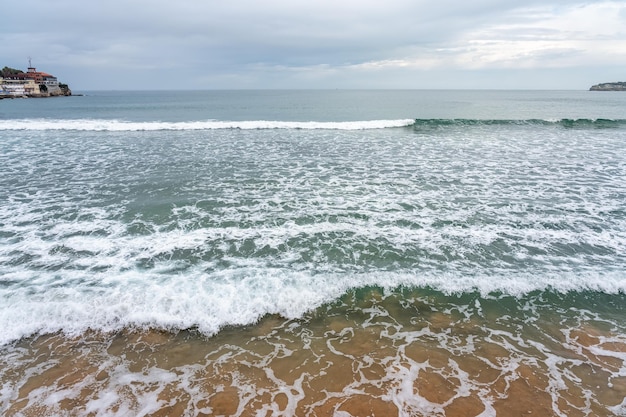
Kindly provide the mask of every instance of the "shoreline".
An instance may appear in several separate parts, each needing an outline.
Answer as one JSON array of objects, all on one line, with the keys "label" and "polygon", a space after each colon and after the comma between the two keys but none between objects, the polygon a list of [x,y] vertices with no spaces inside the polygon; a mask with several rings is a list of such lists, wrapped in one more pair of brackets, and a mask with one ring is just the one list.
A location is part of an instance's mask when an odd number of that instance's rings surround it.
[{"label": "shoreline", "polygon": [[[622,121],[626,95],[581,93],[271,93],[215,93],[211,94],[135,93],[94,94],[81,100],[7,102],[2,108],[3,180],[1,275],[0,415],[128,416],[133,415],[346,416],[350,415],[475,416],[541,415],[614,417],[626,414],[626,218],[622,196],[626,194],[626,124]],[[351,130],[312,129],[310,125],[248,125],[250,120],[395,120],[404,114],[417,126]],[[235,127],[216,129],[213,120],[244,120]]]},{"label": "shoreline", "polygon": [[0,100],[3,99],[20,99],[41,98],[46,98],[67,97],[76,97],[85,96],[82,94],[64,94],[60,95],[22,95],[18,96],[14,95],[0,95]]},{"label": "shoreline", "polygon": [[[620,374],[626,353],[626,338],[600,321],[562,318],[562,312],[551,312],[549,307],[532,317],[510,317],[516,306],[501,307],[485,305],[432,303],[432,297],[385,296],[376,289],[352,295],[294,321],[270,314],[253,325],[226,328],[211,338],[192,331],[176,331],[127,329],[113,333],[90,331],[75,337],[58,333],[27,338],[0,348],[0,377],[5,391],[0,408],[5,415],[37,414],[102,415],[124,415],[145,412],[153,416],[204,415],[298,415],[319,416],[337,414],[387,416],[406,414],[414,415],[477,416],[486,411],[490,415],[551,415],[557,411],[569,416],[586,415],[604,416],[621,415],[626,388],[626,377]],[[62,401],[54,400],[62,392]]]}]

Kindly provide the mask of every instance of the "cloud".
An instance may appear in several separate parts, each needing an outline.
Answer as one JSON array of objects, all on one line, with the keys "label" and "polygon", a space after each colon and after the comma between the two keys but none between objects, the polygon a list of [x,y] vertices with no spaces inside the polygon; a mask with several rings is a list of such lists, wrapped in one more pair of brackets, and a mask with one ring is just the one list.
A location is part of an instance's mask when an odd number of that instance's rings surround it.
[{"label": "cloud", "polygon": [[486,24],[465,32],[458,32],[456,38],[451,41],[447,39],[441,41],[433,48],[418,48],[405,58],[365,62],[357,66],[364,69],[386,68],[393,67],[404,68],[409,67],[426,69],[447,68],[471,69],[492,68],[546,68],[575,66],[581,63],[587,64],[590,60],[599,63],[620,65],[626,63],[626,22],[624,18],[626,4],[606,3],[583,5],[562,10],[543,6],[513,10],[509,11],[501,21]]},{"label": "cloud", "polygon": [[387,77],[401,73],[436,71],[440,72],[520,69],[579,68],[593,62],[613,68],[624,64],[626,53],[626,3],[613,1],[580,2],[572,0],[528,1],[522,5],[512,0],[478,0],[474,2],[406,0],[375,1],[335,0],[269,0],[265,1],[235,0],[228,2],[185,0],[174,2],[151,0],[80,2],[76,0],[23,0],[19,6],[30,13],[15,14],[0,30],[5,65],[18,66],[30,55],[37,65],[60,76],[64,73],[81,88],[152,88],[165,78],[171,88],[294,87],[334,87],[348,80],[361,80],[364,86],[388,85]]}]

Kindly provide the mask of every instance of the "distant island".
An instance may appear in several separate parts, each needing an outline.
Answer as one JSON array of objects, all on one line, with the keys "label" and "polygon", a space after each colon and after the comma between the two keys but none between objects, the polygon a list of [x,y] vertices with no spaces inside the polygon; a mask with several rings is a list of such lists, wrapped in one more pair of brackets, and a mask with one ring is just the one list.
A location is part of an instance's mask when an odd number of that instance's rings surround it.
[{"label": "distant island", "polygon": [[30,66],[26,72],[18,69],[10,68],[5,66],[0,72],[0,99],[5,98],[38,97],[71,96],[72,92],[67,84],[59,83],[56,77],[48,73],[37,71],[35,67]]},{"label": "distant island", "polygon": [[590,89],[590,91],[626,91],[626,82],[612,82],[608,83],[603,83],[595,85],[593,85]]}]

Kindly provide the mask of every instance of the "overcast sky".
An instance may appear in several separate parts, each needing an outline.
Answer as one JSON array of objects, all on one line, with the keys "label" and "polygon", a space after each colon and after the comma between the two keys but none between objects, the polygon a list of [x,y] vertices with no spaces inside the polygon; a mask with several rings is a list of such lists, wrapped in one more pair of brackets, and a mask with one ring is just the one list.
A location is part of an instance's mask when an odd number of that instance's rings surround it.
[{"label": "overcast sky", "polygon": [[0,20],[0,65],[26,70],[29,56],[37,69],[54,74],[74,90],[160,89],[321,88],[405,88],[586,89],[597,82],[626,81],[626,1],[538,0],[268,0],[101,0],[22,0],[4,8]]}]

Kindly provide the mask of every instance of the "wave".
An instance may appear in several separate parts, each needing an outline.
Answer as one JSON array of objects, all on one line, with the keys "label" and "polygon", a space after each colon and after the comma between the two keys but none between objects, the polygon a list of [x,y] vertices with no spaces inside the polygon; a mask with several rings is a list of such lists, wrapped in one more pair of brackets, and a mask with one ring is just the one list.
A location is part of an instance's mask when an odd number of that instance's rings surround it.
[{"label": "wave", "polygon": [[329,130],[363,130],[393,128],[410,126],[415,123],[415,119],[379,120],[328,122],[268,121],[264,120],[248,121],[220,121],[216,120],[177,122],[165,122],[159,121],[139,122],[99,119],[72,119],[62,120],[40,119],[18,119],[14,120],[0,120],[0,130],[29,130],[36,131],[59,130],[86,131],[159,131],[170,130],[174,131],[189,130],[217,130],[230,129],[253,130],[276,129]]},{"label": "wave", "polygon": [[152,121],[137,122],[120,120],[96,119],[22,119],[0,120],[0,131],[20,130],[31,131],[162,131],[215,130],[235,129],[246,130],[286,129],[297,130],[364,130],[408,127],[413,126],[416,130],[455,127],[494,126],[538,126],[572,128],[592,128],[601,129],[626,127],[626,119],[592,119],[588,118],[572,119],[565,118],[561,119],[438,119],[397,119],[329,122],[309,121],[279,121],[261,120],[239,121],[221,121],[217,120],[174,122]]},{"label": "wave", "polygon": [[[623,276],[620,272],[594,273],[582,277],[577,274],[534,274],[530,272],[505,275],[478,275],[464,279],[454,275],[405,272],[383,272],[343,275],[330,273],[314,274],[304,271],[253,267],[225,270],[208,273],[199,267],[184,274],[176,273],[174,264],[171,268],[150,272],[131,270],[117,274],[95,273],[91,278],[79,271],[64,271],[62,277],[52,273],[39,273],[37,277],[27,277],[43,284],[37,289],[19,283],[19,276],[29,275],[26,271],[10,274],[1,291],[4,300],[0,312],[0,323],[4,329],[0,337],[0,346],[31,335],[63,331],[70,334],[79,334],[88,330],[119,331],[124,328],[154,328],[176,330],[195,328],[207,336],[214,335],[227,326],[249,325],[258,322],[263,316],[275,314],[291,319],[300,317],[326,304],[335,302],[347,292],[374,287],[389,291],[413,290],[458,296],[472,294],[487,298],[501,296],[521,298],[536,294],[551,294],[558,299],[566,294],[586,294],[598,297],[624,294]],[[595,284],[583,284],[584,280]]]},{"label": "wave", "polygon": [[595,119],[587,118],[572,119],[566,118],[561,119],[416,119],[414,125],[416,129],[423,128],[442,128],[454,126],[460,127],[469,126],[505,126],[509,125],[518,126],[526,125],[543,126],[551,126],[569,128],[615,128],[626,127],[626,119],[607,119],[599,118]]}]

